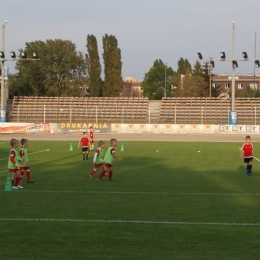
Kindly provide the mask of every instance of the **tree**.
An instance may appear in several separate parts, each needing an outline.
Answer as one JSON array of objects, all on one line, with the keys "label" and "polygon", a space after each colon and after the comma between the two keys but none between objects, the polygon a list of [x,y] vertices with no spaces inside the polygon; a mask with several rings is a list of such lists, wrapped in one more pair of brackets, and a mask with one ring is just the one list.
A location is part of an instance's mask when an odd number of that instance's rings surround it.
[{"label": "tree", "polygon": [[115,36],[106,34],[103,38],[103,48],[104,70],[104,75],[105,73],[104,81],[104,85],[102,91],[102,95],[106,97],[108,97],[119,96],[122,91],[123,82],[122,81],[122,72],[121,51],[119,47],[118,46],[118,42]]},{"label": "tree", "polygon": [[187,59],[185,59],[185,60],[181,57],[179,61],[178,62],[178,68],[177,70],[178,74],[186,75],[187,71],[191,71],[190,72],[192,71],[191,66],[191,65]]},{"label": "tree", "polygon": [[171,67],[167,67],[166,63],[165,65],[160,59],[154,62],[152,67],[150,69],[145,75],[144,79],[141,85],[141,87],[143,91],[144,96],[148,97],[150,99],[160,99],[164,96],[165,86],[165,68],[166,70],[166,86],[167,96],[171,96],[173,91],[170,81],[169,83],[169,78],[177,74]]},{"label": "tree", "polygon": [[87,45],[86,45],[88,53],[86,59],[87,57],[88,63],[88,70],[89,78],[90,82],[89,91],[90,96],[95,97],[101,96],[102,91],[101,88],[101,76],[100,78],[101,72],[101,65],[99,60],[98,47],[97,41],[95,36],[93,35],[88,35],[87,38]]},{"label": "tree", "polygon": [[87,75],[87,66],[85,58],[81,52],[77,52],[75,44],[68,40],[54,39],[56,40],[37,41],[26,43],[25,48],[20,50],[26,52],[29,57],[33,51],[37,51],[40,59],[39,61],[17,61],[16,66],[18,73],[12,76],[10,80],[10,88],[11,94],[19,93],[20,95],[57,96],[80,96],[80,91],[79,87],[87,84],[88,80]]}]

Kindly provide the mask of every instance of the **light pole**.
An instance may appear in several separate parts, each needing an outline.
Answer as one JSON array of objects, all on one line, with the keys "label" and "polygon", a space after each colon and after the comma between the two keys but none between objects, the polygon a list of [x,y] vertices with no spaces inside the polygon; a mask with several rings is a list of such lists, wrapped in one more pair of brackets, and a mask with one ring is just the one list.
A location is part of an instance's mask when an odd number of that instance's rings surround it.
[{"label": "light pole", "polygon": [[38,55],[36,51],[33,51],[32,54],[33,59],[27,58],[26,52],[21,52],[21,58],[16,58],[16,55],[14,51],[11,51],[10,53],[11,59],[7,59],[6,60],[4,50],[5,52],[5,28],[8,21],[6,19],[2,27],[2,51],[0,51],[1,69],[1,110],[5,110],[6,106],[6,100],[5,95],[6,97],[5,90],[5,76],[4,78],[5,72],[5,65],[4,67],[5,61],[15,61],[22,60],[20,61],[31,60],[41,60],[39,59],[38,59]]},{"label": "light pole", "polygon": [[[210,58],[210,62],[214,64],[214,60],[221,61],[231,61],[232,65],[232,74],[231,78],[232,82],[231,89],[232,93],[231,102],[231,107],[230,118],[231,116],[230,124],[237,124],[237,117],[235,109],[235,70],[238,66],[238,62],[236,61],[245,61],[254,60],[255,62],[255,66],[258,67],[260,66],[260,61],[255,58],[253,59],[249,59],[247,54],[246,52],[242,52],[243,56],[244,59],[236,59],[235,54],[235,23],[236,22],[232,21],[232,58],[230,59],[226,59],[226,57],[225,52],[220,52],[221,60]],[[202,57],[201,53],[198,53],[199,58],[202,59]]]},{"label": "light pole", "polygon": [[[210,99],[212,96],[212,90],[211,77],[212,67],[213,69],[215,65],[214,60],[215,59],[211,58],[210,59],[205,61],[205,70],[206,68],[208,69],[209,81]],[[203,57],[201,53],[198,53],[198,56],[200,60],[203,60]]]},{"label": "light pole", "polygon": [[166,86],[166,74],[167,62],[165,65],[165,74],[164,87],[164,97],[166,98],[167,97]]},{"label": "light pole", "polygon": [[[4,103],[5,98],[4,98],[5,96],[4,91],[5,93],[4,84],[4,77],[5,73],[4,62],[5,60],[3,56],[1,64],[2,67],[1,68],[1,109],[5,109],[5,101]],[[4,23],[2,26],[2,51],[4,54],[5,48],[5,27],[8,21],[6,19]]]},{"label": "light pole", "polygon": [[235,69],[236,67],[234,61],[235,63],[235,23],[233,20],[232,25],[233,23],[232,30],[232,84],[231,89],[232,93],[231,106],[231,111],[235,111]]}]

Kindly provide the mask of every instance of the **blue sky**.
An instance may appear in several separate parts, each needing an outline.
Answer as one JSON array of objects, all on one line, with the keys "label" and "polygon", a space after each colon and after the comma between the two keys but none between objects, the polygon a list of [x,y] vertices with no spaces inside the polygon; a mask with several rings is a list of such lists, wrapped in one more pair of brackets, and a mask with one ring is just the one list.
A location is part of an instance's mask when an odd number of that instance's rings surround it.
[{"label": "blue sky", "polygon": [[[7,20],[5,40],[6,50],[6,57],[9,56],[9,51],[23,48],[26,42],[58,38],[70,40],[77,45],[77,50],[86,53],[86,36],[91,33],[96,36],[99,44],[100,58],[102,54],[102,36],[107,33],[115,35],[118,40],[119,46],[122,52],[122,60],[123,64],[122,71],[123,76],[136,76],[140,81],[152,65],[155,59],[159,58],[176,70],[179,57],[187,58],[193,66],[197,58],[197,52],[201,52],[205,58],[212,57],[218,59],[220,51],[225,51],[227,57],[231,57],[232,21],[236,21],[236,58],[242,58],[242,51],[247,51],[249,57],[254,57],[254,51],[255,31],[257,35],[257,53],[260,53],[260,32],[259,28],[260,20],[259,12],[260,8],[260,0],[178,0],[73,0],[46,0],[42,1],[32,0],[3,0],[1,4],[0,21],[1,26]],[[246,74],[254,71],[254,61],[249,62],[240,62],[236,72]],[[231,64],[227,62],[216,62],[214,73],[231,72]],[[6,66],[10,67],[10,72],[14,73],[14,62],[6,62]],[[260,68],[255,72],[260,75]]]}]

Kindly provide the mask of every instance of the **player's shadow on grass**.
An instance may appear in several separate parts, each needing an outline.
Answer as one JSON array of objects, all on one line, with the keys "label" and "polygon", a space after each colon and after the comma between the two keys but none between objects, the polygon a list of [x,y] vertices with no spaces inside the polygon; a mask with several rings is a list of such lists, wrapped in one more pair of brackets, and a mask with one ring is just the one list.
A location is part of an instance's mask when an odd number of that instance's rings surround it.
[{"label": "player's shadow on grass", "polygon": [[236,169],[241,172],[245,172],[246,171],[246,167],[242,165],[241,165]]}]

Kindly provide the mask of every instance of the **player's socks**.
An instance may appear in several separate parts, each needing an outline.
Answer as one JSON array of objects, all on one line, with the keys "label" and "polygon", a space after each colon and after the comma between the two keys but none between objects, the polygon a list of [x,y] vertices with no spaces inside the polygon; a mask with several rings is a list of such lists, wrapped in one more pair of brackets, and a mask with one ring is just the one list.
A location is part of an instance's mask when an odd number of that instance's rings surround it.
[{"label": "player's socks", "polygon": [[102,171],[99,176],[99,179],[103,179],[101,178],[105,175],[106,171],[107,170],[102,170]]},{"label": "player's socks", "polygon": [[85,154],[83,154],[83,160],[85,160]]},{"label": "player's socks", "polygon": [[112,179],[113,172],[111,171],[109,171],[109,180],[113,180]]},{"label": "player's socks", "polygon": [[89,175],[91,177],[93,177],[94,173],[95,175],[96,169],[94,168]]},{"label": "player's socks", "polygon": [[31,180],[30,171],[26,171],[27,180],[29,180],[27,181]]},{"label": "player's socks", "polygon": [[11,180],[12,184],[12,186],[15,186],[15,181],[13,180]]},{"label": "player's socks", "polygon": [[15,182],[15,186],[18,186],[19,184],[20,177],[16,177]]},{"label": "player's socks", "polygon": [[22,180],[24,173],[23,169],[21,172],[20,170],[20,178],[19,182],[22,183]]},{"label": "player's socks", "polygon": [[247,165],[247,175],[249,175],[250,169],[249,170],[249,165]]},{"label": "player's socks", "polygon": [[88,154],[86,154],[86,160],[88,160]]},{"label": "player's socks", "polygon": [[249,175],[253,174],[252,173],[252,165],[249,165]]}]

